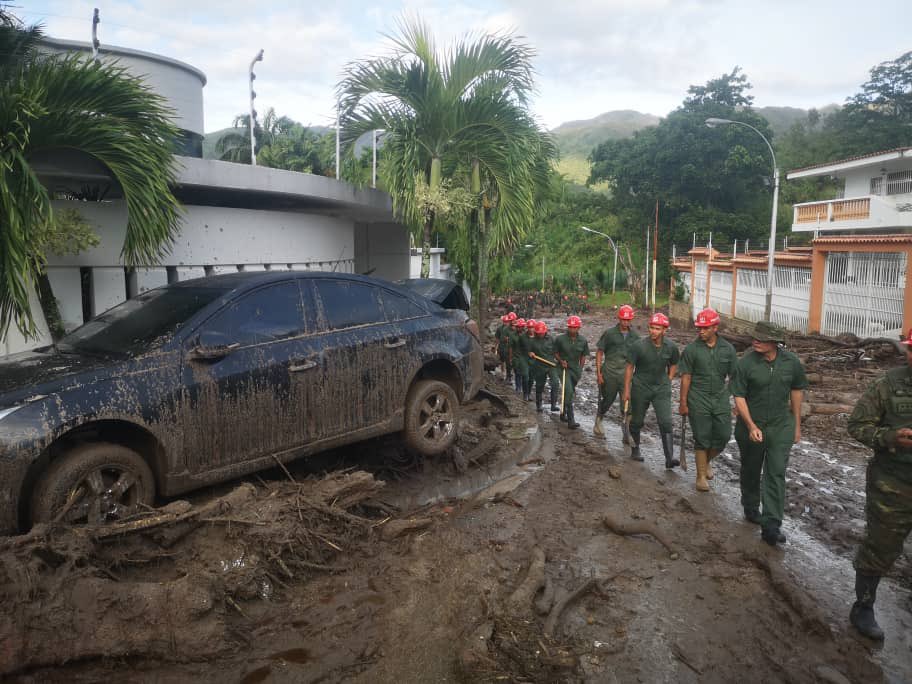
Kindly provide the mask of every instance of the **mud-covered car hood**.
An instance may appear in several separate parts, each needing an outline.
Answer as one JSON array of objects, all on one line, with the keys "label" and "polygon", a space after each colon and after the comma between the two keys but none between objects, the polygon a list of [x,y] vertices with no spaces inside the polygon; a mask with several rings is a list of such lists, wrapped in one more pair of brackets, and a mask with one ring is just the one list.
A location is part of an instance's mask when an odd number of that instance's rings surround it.
[{"label": "mud-covered car hood", "polygon": [[458,283],[447,279],[429,278],[411,278],[397,281],[397,284],[409,290],[417,293],[448,309],[458,309],[469,312],[470,305],[462,288]]},{"label": "mud-covered car hood", "polygon": [[9,406],[37,392],[46,393],[68,386],[80,375],[113,364],[110,358],[55,352],[53,348],[47,347],[36,350],[9,355],[0,361],[0,407]]}]

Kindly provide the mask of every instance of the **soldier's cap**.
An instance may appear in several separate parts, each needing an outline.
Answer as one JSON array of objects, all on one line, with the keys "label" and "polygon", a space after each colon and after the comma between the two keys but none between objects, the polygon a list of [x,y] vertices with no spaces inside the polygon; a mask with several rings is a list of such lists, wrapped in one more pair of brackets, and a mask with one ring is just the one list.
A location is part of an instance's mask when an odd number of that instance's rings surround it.
[{"label": "soldier's cap", "polygon": [[786,339],[786,330],[783,328],[769,321],[757,321],[751,334],[752,339],[763,342],[772,342],[785,343]]}]

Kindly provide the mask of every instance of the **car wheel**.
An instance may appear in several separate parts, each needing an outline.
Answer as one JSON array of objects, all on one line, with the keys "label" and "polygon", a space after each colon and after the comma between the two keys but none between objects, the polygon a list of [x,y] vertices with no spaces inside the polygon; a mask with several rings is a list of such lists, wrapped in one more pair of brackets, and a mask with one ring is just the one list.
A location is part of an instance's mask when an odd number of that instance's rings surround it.
[{"label": "car wheel", "polygon": [[426,456],[434,456],[442,454],[455,442],[457,435],[457,420],[458,398],[453,389],[446,383],[434,380],[422,380],[415,383],[410,391],[406,402],[404,435],[406,444],[411,450]]},{"label": "car wheel", "polygon": [[78,525],[97,525],[121,520],[154,503],[155,490],[154,477],[148,465],[139,454],[121,445],[106,443],[97,443],[79,446],[52,463],[41,479],[33,494],[31,512],[32,524],[58,521]]}]

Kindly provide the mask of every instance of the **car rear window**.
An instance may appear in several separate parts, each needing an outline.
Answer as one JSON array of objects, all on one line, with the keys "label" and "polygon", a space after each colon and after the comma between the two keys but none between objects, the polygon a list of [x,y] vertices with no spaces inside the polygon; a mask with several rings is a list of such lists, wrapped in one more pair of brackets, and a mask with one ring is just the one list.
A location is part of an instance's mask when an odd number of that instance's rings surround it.
[{"label": "car rear window", "polygon": [[380,302],[378,288],[366,284],[328,279],[315,281],[318,294],[321,301],[324,318],[329,329],[334,330],[370,324],[386,322],[386,317]]},{"label": "car rear window", "polygon": [[379,289],[379,295],[388,321],[394,321],[419,317],[427,315],[427,311],[407,298],[387,290]]},{"label": "car rear window", "polygon": [[165,341],[178,331],[194,315],[214,300],[224,294],[224,290],[212,288],[173,288],[165,287],[151,290],[110,309],[63,337],[56,346],[63,351],[73,350],[88,353],[121,354],[131,355],[143,352]]}]

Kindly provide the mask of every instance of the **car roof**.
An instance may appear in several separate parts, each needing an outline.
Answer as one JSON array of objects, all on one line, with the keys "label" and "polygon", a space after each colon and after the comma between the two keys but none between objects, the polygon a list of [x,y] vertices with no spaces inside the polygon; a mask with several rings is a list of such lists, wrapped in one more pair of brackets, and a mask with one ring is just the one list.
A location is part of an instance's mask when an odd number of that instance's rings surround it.
[{"label": "car roof", "polygon": [[236,291],[241,291],[273,282],[278,282],[292,278],[303,279],[342,279],[354,282],[383,286],[401,293],[405,292],[412,293],[398,285],[389,281],[355,274],[338,272],[302,271],[277,270],[273,271],[239,272],[215,275],[192,279],[170,284],[166,287],[177,288],[220,290],[226,293]]}]

